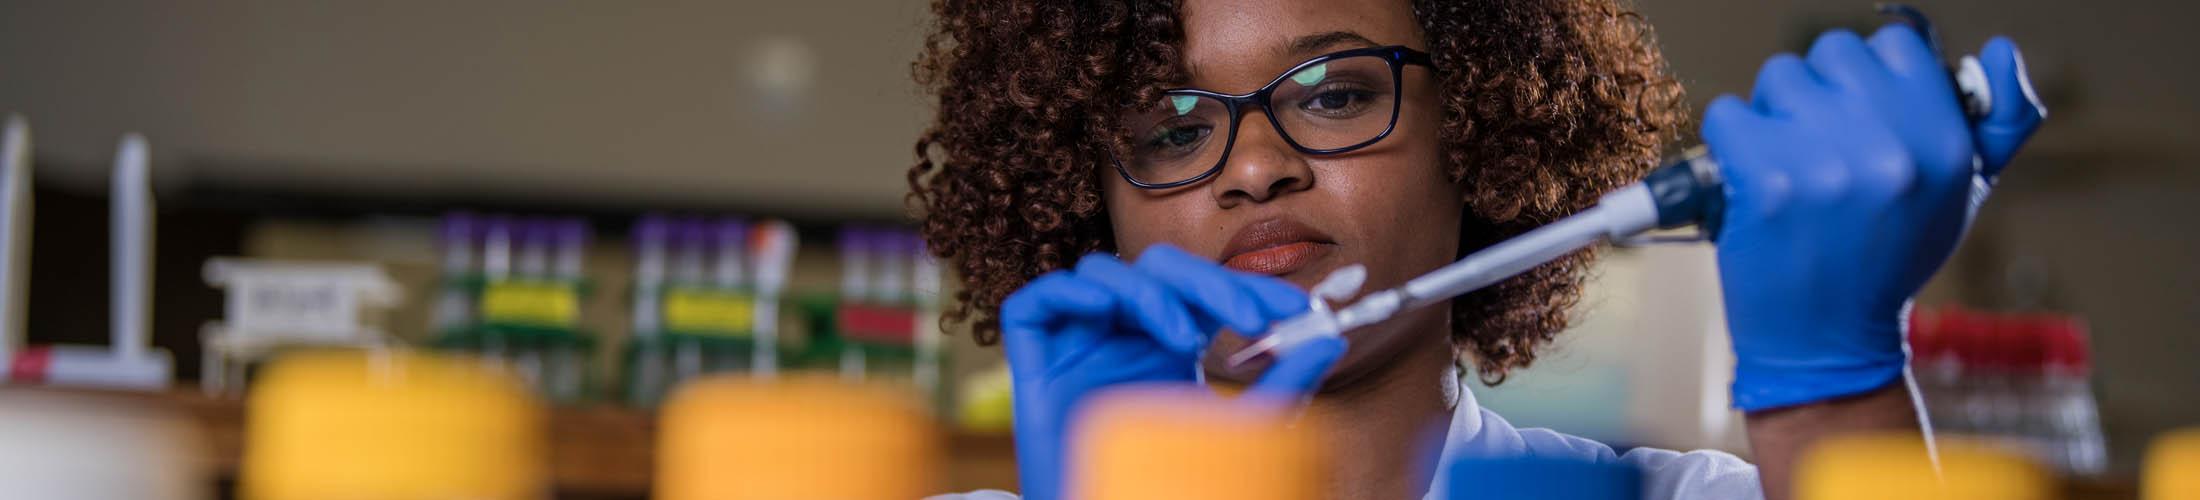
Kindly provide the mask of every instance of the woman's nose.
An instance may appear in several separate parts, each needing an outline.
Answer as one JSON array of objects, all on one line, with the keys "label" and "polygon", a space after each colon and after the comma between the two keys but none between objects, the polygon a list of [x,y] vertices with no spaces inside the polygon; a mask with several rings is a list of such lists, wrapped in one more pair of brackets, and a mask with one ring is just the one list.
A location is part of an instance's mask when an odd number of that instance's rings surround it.
[{"label": "woman's nose", "polygon": [[1289,145],[1263,113],[1256,111],[1245,114],[1236,130],[1238,135],[1212,187],[1218,204],[1224,208],[1231,208],[1243,203],[1262,203],[1289,192],[1305,190],[1313,185],[1313,173],[1304,155]]}]

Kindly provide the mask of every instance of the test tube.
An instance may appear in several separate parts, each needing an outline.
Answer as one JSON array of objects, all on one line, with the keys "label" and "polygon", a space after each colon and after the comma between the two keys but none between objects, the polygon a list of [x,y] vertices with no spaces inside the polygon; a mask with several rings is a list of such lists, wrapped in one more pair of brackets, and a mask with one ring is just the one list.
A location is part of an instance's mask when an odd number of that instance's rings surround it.
[{"label": "test tube", "polygon": [[710,240],[705,223],[698,219],[687,218],[679,220],[674,227],[674,238],[672,242],[672,271],[671,278],[674,283],[684,285],[697,285],[705,282],[707,257]]},{"label": "test tube", "polygon": [[871,243],[870,232],[862,226],[842,226],[839,236],[838,247],[842,265],[841,297],[844,302],[861,302],[870,296],[869,288],[868,263]]},{"label": "test tube", "polygon": [[[548,223],[541,218],[515,218],[513,229],[516,254],[513,276],[517,281],[547,280],[548,255],[550,251],[551,233]],[[550,371],[545,362],[544,345],[524,336],[515,336],[508,338],[502,332],[490,332],[487,338],[498,340],[504,349],[509,349],[508,359],[513,369],[528,386],[547,396],[551,393],[547,375]]]},{"label": "test tube", "polygon": [[933,256],[921,235],[911,232],[908,236],[907,246],[912,263],[911,284],[912,299],[922,308],[937,308],[941,302],[942,284],[943,275],[941,261]]},{"label": "test tube", "polygon": [[467,277],[472,270],[477,250],[476,237],[480,224],[475,215],[465,212],[452,212],[443,217],[440,239],[442,256],[440,269],[446,284],[440,288],[435,311],[431,320],[431,330],[438,334],[470,324],[473,318],[472,296],[466,288],[451,283]]},{"label": "test tube", "polygon": [[768,378],[776,375],[778,365],[777,318],[780,294],[785,290],[798,244],[798,235],[792,225],[782,220],[768,219],[757,224],[752,230],[750,239],[751,257],[755,274],[754,340],[756,348],[752,350],[752,373],[759,377]]},{"label": "test tube", "polygon": [[522,219],[515,226],[518,242],[517,263],[515,273],[522,279],[546,279],[548,275],[549,256],[553,242],[553,231],[549,222],[539,219]]},{"label": "test tube", "polygon": [[492,281],[507,279],[510,275],[512,266],[512,251],[514,235],[514,224],[510,218],[502,216],[493,216],[486,219],[482,227],[482,271],[485,279]]},{"label": "test tube", "polygon": [[[704,278],[704,263],[708,239],[701,222],[691,218],[683,218],[675,221],[672,227],[672,237],[669,242],[671,253],[671,268],[670,281],[676,286],[692,286],[702,283]],[[704,371],[704,354],[701,343],[691,339],[675,342],[672,348],[672,371],[674,384],[699,375]]]},{"label": "test tube", "polygon": [[[586,221],[575,216],[550,222],[553,257],[552,279],[576,286],[583,279],[585,254],[590,232]],[[574,342],[557,343],[550,346],[546,384],[553,398],[559,401],[575,401],[583,394],[587,364],[579,343],[577,338]]]},{"label": "test tube", "polygon": [[872,261],[876,268],[876,281],[872,289],[872,298],[876,303],[898,303],[908,291],[904,288],[908,282],[907,275],[909,271],[908,239],[905,232],[890,229],[877,232],[873,236],[871,252],[874,256]]},{"label": "test tube", "polygon": [[650,214],[638,219],[633,231],[636,257],[631,336],[635,350],[631,368],[630,402],[643,406],[654,404],[668,382],[661,338],[662,320],[661,298],[665,284],[667,244],[671,234],[671,223],[664,215]]},{"label": "test tube", "polygon": [[921,394],[930,396],[940,394],[941,378],[941,336],[936,329],[938,323],[942,275],[940,261],[931,255],[927,245],[919,234],[912,232],[907,235],[907,246],[912,263],[911,296],[916,308],[918,318],[914,340],[916,347],[916,361],[913,367],[913,379]]},{"label": "test tube", "polygon": [[716,252],[712,272],[714,285],[723,289],[734,289],[743,287],[746,243],[750,225],[745,219],[733,217],[720,220],[712,229],[713,242]]},{"label": "test tube", "polygon": [[589,227],[585,220],[578,218],[567,218],[557,221],[553,226],[552,239],[555,256],[555,264],[552,276],[556,279],[569,281],[580,280],[583,276],[584,259],[589,235]]},{"label": "test tube", "polygon": [[447,213],[443,218],[439,243],[442,251],[441,271],[450,277],[461,276],[471,271],[475,254],[477,249],[475,238],[479,222],[474,214],[460,211]]},{"label": "test tube", "polygon": [[666,276],[666,257],[668,241],[672,236],[671,222],[661,215],[645,215],[635,225],[633,235],[636,251],[636,264],[634,282],[635,291],[632,315],[633,335],[637,338],[656,336],[661,328],[660,299]]},{"label": "test tube", "polygon": [[[513,219],[503,216],[492,216],[484,221],[481,238],[483,242],[483,279],[488,282],[504,281],[511,278],[513,246],[516,228]],[[483,335],[482,358],[493,366],[503,366],[507,361],[507,351],[503,337],[496,335]]]}]

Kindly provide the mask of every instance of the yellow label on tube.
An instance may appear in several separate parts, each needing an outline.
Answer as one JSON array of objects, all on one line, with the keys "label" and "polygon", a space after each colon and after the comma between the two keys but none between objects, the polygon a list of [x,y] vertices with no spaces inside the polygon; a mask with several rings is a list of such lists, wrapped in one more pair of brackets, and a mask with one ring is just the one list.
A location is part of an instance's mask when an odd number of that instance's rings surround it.
[{"label": "yellow label on tube", "polygon": [[686,333],[735,334],[746,335],[752,330],[754,318],[754,299],[748,294],[712,290],[690,289],[673,289],[667,291],[663,302],[664,324],[668,330]]},{"label": "yellow label on tube", "polygon": [[576,327],[579,304],[577,286],[568,283],[515,281],[488,283],[484,289],[481,300],[482,316],[487,321],[531,324],[555,327]]}]

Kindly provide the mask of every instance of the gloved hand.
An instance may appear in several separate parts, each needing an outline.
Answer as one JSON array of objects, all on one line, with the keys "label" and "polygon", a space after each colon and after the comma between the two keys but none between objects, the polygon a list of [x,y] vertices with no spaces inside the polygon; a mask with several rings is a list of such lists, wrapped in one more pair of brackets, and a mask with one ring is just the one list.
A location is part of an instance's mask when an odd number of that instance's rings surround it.
[{"label": "gloved hand", "polygon": [[1992,112],[1974,127],[1962,113],[1946,68],[1921,37],[1908,26],[1892,24],[1865,40],[1850,32],[1836,30],[1819,38],[1806,57],[1776,56],[1763,65],[1750,101],[1723,95],[1707,109],[1702,135],[1726,179],[1727,212],[1718,237],[1717,254],[1728,324],[1738,362],[1731,395],[1737,408],[1752,411],[1814,402],[1876,390],[1899,378],[1905,364],[1902,315],[1909,300],[1948,258],[1966,227],[1974,186],[1981,192],[2038,124],[2040,115],[2012,43],[2000,38],[1988,44],[1981,62],[1992,88]]},{"label": "gloved hand", "polygon": [[[1059,499],[1065,467],[1067,424],[1085,398],[1104,387],[1131,382],[1195,381],[1199,358],[1214,334],[1224,327],[1252,336],[1265,331],[1269,323],[1306,311],[1309,297],[1288,283],[1271,277],[1238,273],[1164,244],[1148,247],[1133,266],[1106,254],[1083,256],[1074,270],[1057,271],[1040,276],[1004,300],[1000,313],[1004,349],[1013,377],[1014,432],[1023,498],[1044,500]],[[1327,369],[1344,351],[1343,339],[1326,339],[1283,352],[1265,375],[1246,393],[1247,404],[1294,402],[1316,386]]]}]

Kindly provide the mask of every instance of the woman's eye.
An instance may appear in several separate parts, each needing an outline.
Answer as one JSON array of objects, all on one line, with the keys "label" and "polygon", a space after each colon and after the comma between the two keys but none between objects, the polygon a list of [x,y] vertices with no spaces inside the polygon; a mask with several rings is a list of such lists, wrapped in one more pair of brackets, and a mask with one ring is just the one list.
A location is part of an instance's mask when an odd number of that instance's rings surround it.
[{"label": "woman's eye", "polygon": [[1204,125],[1195,125],[1191,126],[1160,127],[1147,142],[1148,147],[1160,149],[1180,149],[1196,145],[1208,135],[1211,127]]},{"label": "woman's eye", "polygon": [[1304,110],[1328,115],[1347,114],[1358,111],[1365,106],[1375,97],[1373,93],[1368,91],[1352,89],[1334,89],[1317,92],[1301,102],[1300,107]]}]

